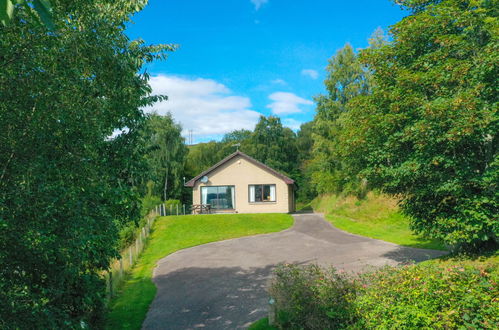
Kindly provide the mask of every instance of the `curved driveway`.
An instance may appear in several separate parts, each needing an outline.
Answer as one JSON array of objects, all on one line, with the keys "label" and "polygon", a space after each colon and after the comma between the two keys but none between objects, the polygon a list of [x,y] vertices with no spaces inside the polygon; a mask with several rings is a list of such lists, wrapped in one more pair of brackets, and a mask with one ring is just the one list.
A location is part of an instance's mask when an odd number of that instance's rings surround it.
[{"label": "curved driveway", "polygon": [[280,263],[317,263],[325,266],[332,265],[339,269],[357,272],[369,266],[393,265],[410,260],[420,261],[439,256],[445,252],[431,250],[410,248],[346,233],[333,227],[318,214],[294,215],[295,223],[293,227],[281,232],[240,238],[206,244],[178,251],[160,260],[153,274],[153,280],[159,290],[150,308],[143,326],[144,329],[228,329],[245,328],[253,322],[265,316],[268,297],[265,288],[273,267]]}]

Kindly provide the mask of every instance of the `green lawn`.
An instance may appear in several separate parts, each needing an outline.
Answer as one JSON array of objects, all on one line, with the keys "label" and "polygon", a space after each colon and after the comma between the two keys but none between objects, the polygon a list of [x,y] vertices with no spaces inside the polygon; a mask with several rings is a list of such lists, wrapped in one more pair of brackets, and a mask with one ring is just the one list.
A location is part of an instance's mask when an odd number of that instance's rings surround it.
[{"label": "green lawn", "polygon": [[409,228],[409,219],[399,211],[396,201],[383,195],[373,193],[369,193],[365,199],[359,200],[353,196],[345,197],[341,197],[333,195],[320,196],[311,203],[315,211],[324,212],[328,221],[338,228],[351,233],[382,240],[405,246],[430,249],[445,250],[444,244],[436,240],[429,239],[415,235]]},{"label": "green lawn", "polygon": [[106,325],[108,329],[140,329],[150,304],[156,295],[156,288],[151,279],[153,270],[157,262],[162,258],[178,250],[206,243],[227,239],[251,235],[281,231],[293,225],[293,218],[286,214],[223,214],[221,215],[195,215],[162,217],[157,219],[147,245],[137,264],[133,268],[129,278],[124,285],[122,290],[118,293],[118,297],[111,302]]}]

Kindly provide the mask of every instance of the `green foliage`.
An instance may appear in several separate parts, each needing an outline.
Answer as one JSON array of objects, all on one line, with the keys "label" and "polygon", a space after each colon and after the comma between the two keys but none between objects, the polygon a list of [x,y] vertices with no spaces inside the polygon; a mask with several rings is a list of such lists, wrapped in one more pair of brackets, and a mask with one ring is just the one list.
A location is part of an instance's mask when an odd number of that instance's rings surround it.
[{"label": "green foliage", "polygon": [[[346,171],[344,163],[338,155],[338,137],[341,127],[338,122],[339,115],[348,111],[347,102],[360,95],[365,95],[369,92],[370,72],[362,65],[350,44],[346,44],[343,48],[338,51],[329,61],[327,68],[328,76],[325,83],[328,94],[315,97],[317,104],[316,115],[313,122],[313,148],[312,159],[309,164],[311,180],[315,184],[317,193],[341,192],[346,190],[353,192],[359,184],[357,178]],[[380,42],[377,36],[376,41]]]},{"label": "green foliage", "polygon": [[333,269],[325,270],[316,265],[310,265],[302,267],[287,264],[276,267],[272,281],[269,287],[269,294],[275,301],[275,306],[277,314],[276,325],[281,329],[339,329],[346,328],[354,322],[356,317],[353,303],[358,289],[356,282],[350,280],[344,272],[340,272]]},{"label": "green foliage", "polygon": [[465,259],[433,260],[417,265],[408,265],[401,267],[386,267],[360,275],[346,275],[340,271],[326,270],[314,265],[302,267],[287,265],[276,268],[269,292],[276,301],[277,313],[277,326],[281,329],[409,329],[434,328],[438,329],[477,328],[490,329],[497,328],[499,317],[497,313],[499,306],[499,290],[497,284],[499,280],[499,265],[497,255],[476,260]]},{"label": "green foliage", "polygon": [[296,144],[296,134],[290,129],[283,126],[279,117],[270,116],[268,117],[261,116],[249,140],[242,146],[241,150],[251,156],[274,169],[288,175],[293,178],[299,174],[297,166],[298,162],[298,154]]},{"label": "green foliage", "polygon": [[497,183],[499,179],[498,130],[498,108],[497,97],[499,52],[498,41],[497,1],[416,1],[403,1],[413,13],[392,27],[393,42],[380,48],[362,51],[362,59],[374,73],[376,87],[371,95],[358,97],[349,102],[349,110],[340,119],[342,127],[338,152],[351,174],[361,172],[371,185],[402,198],[402,209],[412,218],[412,228],[417,232],[431,237],[443,239],[448,244],[466,248],[479,248],[485,244],[497,244],[499,231],[498,211],[499,197]]},{"label": "green foliage", "polygon": [[300,130],[297,132],[296,145],[298,150],[299,168],[300,175],[296,178],[298,189],[297,196],[298,194],[298,200],[304,202],[308,202],[317,196],[317,191],[312,179],[313,169],[310,165],[311,161],[312,150],[314,142],[313,137],[313,133],[314,121],[304,123],[300,126]]},{"label": "green foliage", "polygon": [[222,152],[223,144],[219,142],[211,141],[206,143],[202,143],[189,147],[189,152],[187,158],[186,168],[187,168],[188,177],[191,178],[199,174],[214,165],[225,157],[237,149],[233,148],[226,155],[226,152]]},{"label": "green foliage", "polygon": [[[139,131],[144,122],[142,107],[152,104],[159,97],[151,97],[147,75],[137,74],[145,63],[164,56],[168,46],[145,46],[139,41],[131,42],[124,33],[125,24],[143,1],[55,1],[51,2],[55,31],[49,33],[25,6],[17,7],[8,26],[0,26],[0,307],[0,329],[59,328],[78,328],[82,322],[97,328],[103,309],[105,286],[101,274],[109,265],[109,260],[117,254],[119,230],[129,222],[140,218],[140,203],[132,182],[143,169]],[[112,133],[126,128],[125,132],[112,138]]]},{"label": "green foliage", "polygon": [[155,114],[148,116],[145,128],[143,131],[143,137],[146,142],[147,149],[146,158],[150,171],[149,181],[155,182],[152,188],[152,194],[158,196],[162,196],[163,201],[172,198],[181,198],[183,190],[183,179],[185,175],[185,164],[187,157],[188,150],[181,135],[182,127],[176,123],[169,112],[166,116],[162,116]]},{"label": "green foliage", "polygon": [[196,215],[160,217],[156,220],[147,246],[133,269],[130,277],[115,300],[111,302],[111,309],[108,316],[106,329],[140,329],[150,304],[156,293],[156,288],[151,280],[153,268],[160,259],[178,250],[211,242],[250,235],[280,231],[290,227],[293,223],[293,218],[286,214],[230,214],[214,215]]},{"label": "green foliage", "polygon": [[42,22],[45,26],[51,30],[53,30],[54,26],[52,14],[52,8],[51,4],[49,0],[0,0],[0,23],[5,26],[7,26],[13,18],[15,11],[15,7],[21,7],[28,13],[33,17]]},{"label": "green foliage", "polygon": [[248,329],[251,330],[277,330],[277,328],[269,325],[269,321],[268,318],[263,318],[259,320],[250,325]]},{"label": "green foliage", "polygon": [[499,280],[498,263],[493,263],[488,265],[472,266],[455,263],[441,266],[433,264],[428,264],[398,268],[388,267],[373,273],[364,276],[365,287],[360,294],[356,302],[357,313],[362,317],[356,325],[360,328],[432,328],[445,329],[468,328],[496,328],[499,324],[499,300],[497,299],[499,292],[497,284]]}]

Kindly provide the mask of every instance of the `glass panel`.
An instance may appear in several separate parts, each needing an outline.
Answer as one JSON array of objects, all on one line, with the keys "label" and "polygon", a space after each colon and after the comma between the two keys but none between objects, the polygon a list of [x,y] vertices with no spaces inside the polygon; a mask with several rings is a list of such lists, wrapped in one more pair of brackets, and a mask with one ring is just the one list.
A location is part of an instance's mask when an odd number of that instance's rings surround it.
[{"label": "glass panel", "polygon": [[216,187],[202,187],[202,196],[203,204],[210,204],[212,209],[233,209],[234,204],[233,199],[234,201],[234,187],[228,186],[220,186]]},{"label": "glass panel", "polygon": [[257,202],[261,202],[262,200],[262,187],[261,185],[257,185],[256,187],[255,185],[255,201]]},{"label": "glass panel", "polygon": [[263,188],[263,201],[269,201],[271,200],[270,193],[270,185],[264,185]]},{"label": "glass panel", "polygon": [[206,197],[206,204],[210,204],[212,208],[217,208],[217,203],[218,187],[203,187],[201,188],[206,190],[207,199]]},{"label": "glass panel", "polygon": [[231,203],[232,205],[232,201],[230,187],[224,186],[220,186],[222,187],[218,187],[218,191],[217,208],[221,209],[225,209],[232,208]]}]

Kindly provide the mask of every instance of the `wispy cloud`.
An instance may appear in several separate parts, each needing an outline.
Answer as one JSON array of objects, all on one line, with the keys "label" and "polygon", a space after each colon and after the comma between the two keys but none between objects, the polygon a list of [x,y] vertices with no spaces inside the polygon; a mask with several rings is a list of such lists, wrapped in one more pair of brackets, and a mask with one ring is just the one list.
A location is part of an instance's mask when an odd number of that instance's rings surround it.
[{"label": "wispy cloud", "polygon": [[226,86],[214,80],[208,79],[188,79],[176,76],[165,75],[151,76],[150,83],[154,94],[163,94],[168,96],[168,100],[160,102],[146,109],[146,112],[156,112],[163,115],[170,111],[174,118],[182,124],[184,131],[191,130],[197,139],[205,140],[207,137],[216,138],[235,129],[253,129],[261,114],[251,109],[251,102],[249,98],[236,95]]},{"label": "wispy cloud", "polygon": [[275,79],[271,81],[272,84],[281,85],[287,85],[287,82],[282,79]]},{"label": "wispy cloud", "polygon": [[269,95],[269,99],[273,101],[273,102],[266,106],[270,108],[273,114],[279,115],[283,115],[303,112],[300,106],[307,105],[312,105],[313,102],[300,97],[292,93],[286,92],[276,92]]},{"label": "wispy cloud", "polygon": [[250,0],[253,5],[255,6],[255,10],[259,10],[261,7],[263,5],[269,2],[267,1],[269,0]]},{"label": "wispy cloud", "polygon": [[319,75],[317,71],[312,69],[303,69],[301,72],[302,75],[307,76],[314,80],[318,78]]}]

